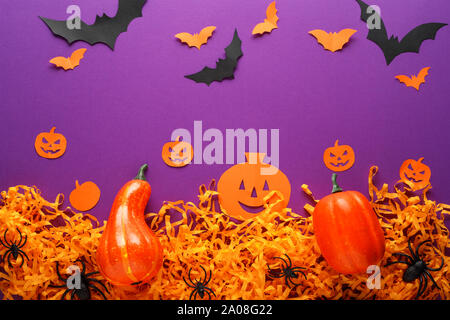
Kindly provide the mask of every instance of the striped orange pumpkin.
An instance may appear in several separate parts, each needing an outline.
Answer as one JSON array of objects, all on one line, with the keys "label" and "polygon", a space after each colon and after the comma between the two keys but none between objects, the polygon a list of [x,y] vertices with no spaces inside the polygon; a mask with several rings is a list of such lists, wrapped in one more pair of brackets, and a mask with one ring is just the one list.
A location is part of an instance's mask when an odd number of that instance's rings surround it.
[{"label": "striped orange pumpkin", "polygon": [[317,204],[314,210],[313,217],[313,222],[314,232],[320,249],[323,256],[331,267],[337,271],[344,274],[365,273],[369,265],[375,265],[382,259],[385,249],[385,241],[384,234],[377,217],[370,203],[364,195],[356,191],[347,191],[343,192],[336,183],[336,174],[333,174],[333,193],[321,199]]},{"label": "striped orange pumpkin", "polygon": [[97,252],[97,262],[101,273],[110,283],[120,286],[124,286],[147,282],[156,275],[162,265],[163,257],[163,252],[160,242],[145,222],[144,213],[146,205],[150,197],[151,191],[150,184],[146,181],[143,173],[147,167],[147,164],[141,167],[138,175],[135,179],[128,182],[123,186],[116,196],[104,231],[100,240]]}]

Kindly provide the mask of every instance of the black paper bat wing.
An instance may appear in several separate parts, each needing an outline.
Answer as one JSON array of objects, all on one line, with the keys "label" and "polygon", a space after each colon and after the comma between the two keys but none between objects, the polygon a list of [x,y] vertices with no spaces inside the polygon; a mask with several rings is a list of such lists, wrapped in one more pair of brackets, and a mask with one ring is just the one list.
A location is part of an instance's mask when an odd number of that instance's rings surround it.
[{"label": "black paper bat wing", "polygon": [[216,67],[215,69],[207,67],[204,67],[201,71],[194,74],[184,76],[187,78],[193,80],[198,83],[205,83],[209,86],[212,82],[216,81],[220,82],[228,78],[234,79],[234,72],[237,66],[237,61],[243,54],[241,47],[242,42],[238,35],[237,30],[235,30],[234,36],[232,41],[229,46],[225,47],[226,59],[219,59],[216,63]]},{"label": "black paper bat wing", "polygon": [[68,29],[66,20],[62,21],[49,19],[40,17],[43,22],[49,27],[52,33],[65,39],[70,44],[77,41],[83,41],[92,45],[100,42],[106,44],[114,51],[114,48],[117,37],[122,33],[127,31],[128,26],[134,18],[142,17],[142,9],[147,0],[119,0],[118,10],[114,17],[110,17],[105,14],[101,17],[97,16],[93,25],[88,25],[82,21],[80,21],[81,29]]},{"label": "black paper bat wing", "polygon": [[[427,23],[418,26],[412,30],[400,41],[394,36],[389,37],[383,20],[378,16],[380,24],[378,28],[369,29],[367,39],[377,44],[383,52],[388,66],[398,55],[407,52],[412,52],[419,53],[422,42],[429,39],[434,40],[437,32],[441,28],[448,24],[442,23]],[[367,13],[369,5],[360,0],[356,0],[361,9],[361,20],[367,23],[369,18],[373,15],[379,15],[375,12]]]}]

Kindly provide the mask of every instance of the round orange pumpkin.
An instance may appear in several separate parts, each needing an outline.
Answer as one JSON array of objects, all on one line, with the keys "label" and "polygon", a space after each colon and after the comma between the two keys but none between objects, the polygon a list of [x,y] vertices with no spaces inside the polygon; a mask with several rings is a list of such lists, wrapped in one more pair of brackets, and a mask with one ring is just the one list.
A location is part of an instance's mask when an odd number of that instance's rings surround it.
[{"label": "round orange pumpkin", "polygon": [[286,207],[289,201],[291,190],[290,182],[284,173],[277,168],[269,164],[263,163],[265,153],[246,153],[247,162],[234,165],[222,174],[217,185],[217,190],[219,194],[219,203],[229,216],[242,220],[253,218],[264,210],[264,197],[274,190],[280,192],[283,196],[283,201],[276,205],[275,210],[281,210]]},{"label": "round orange pumpkin", "polygon": [[194,153],[193,146],[189,143],[184,141],[180,141],[180,137],[177,137],[175,141],[168,142],[163,145],[162,152],[162,158],[164,162],[168,165],[172,167],[184,167],[192,161]]},{"label": "round orange pumpkin", "polygon": [[43,132],[38,135],[35,140],[35,149],[38,155],[42,157],[50,159],[54,159],[60,157],[65,153],[67,145],[66,139],[63,135],[59,133],[55,133],[55,127],[52,127],[50,132]]},{"label": "round orange pumpkin", "polygon": [[385,241],[384,234],[377,217],[370,203],[364,195],[356,191],[342,191],[336,183],[336,173],[332,175],[333,186],[333,192],[319,201],[316,206],[313,213],[313,226],[316,239],[322,254],[330,266],[340,273],[347,274],[363,273],[367,271],[367,267],[371,265],[375,265],[382,259],[385,249]]},{"label": "round orange pumpkin", "polygon": [[431,172],[431,168],[422,162],[424,158],[422,157],[416,161],[412,159],[407,159],[409,160],[404,161],[400,168],[399,172],[401,180],[408,184],[412,184],[412,190],[414,191],[419,190],[424,188],[430,184]]}]

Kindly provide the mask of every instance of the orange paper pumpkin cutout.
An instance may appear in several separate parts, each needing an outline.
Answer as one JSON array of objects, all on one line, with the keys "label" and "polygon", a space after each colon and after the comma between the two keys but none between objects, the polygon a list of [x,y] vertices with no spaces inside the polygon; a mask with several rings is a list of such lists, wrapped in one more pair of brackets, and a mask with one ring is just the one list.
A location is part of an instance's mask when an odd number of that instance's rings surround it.
[{"label": "orange paper pumpkin cutout", "polygon": [[334,146],[330,147],[326,149],[323,155],[323,161],[327,168],[333,171],[337,172],[341,172],[347,170],[352,167],[355,161],[355,154],[353,149],[348,145],[339,145],[337,139]]},{"label": "orange paper pumpkin cutout", "polygon": [[329,33],[320,29],[309,31],[309,34],[313,35],[322,46],[327,50],[334,52],[338,50],[341,50],[346,43],[349,42],[351,36],[358,31],[351,29],[344,29],[338,32],[331,32]]},{"label": "orange paper pumpkin cutout", "polygon": [[405,75],[397,75],[395,78],[406,85],[408,87],[412,87],[416,89],[418,91],[420,87],[421,84],[425,83],[425,78],[428,74],[428,69],[429,71],[430,67],[426,67],[421,69],[417,76],[413,75],[409,77]]},{"label": "orange paper pumpkin cutout", "polygon": [[48,132],[43,132],[38,135],[35,140],[35,149],[38,155],[45,158],[52,159],[58,158],[64,154],[66,150],[67,144],[66,138],[61,134],[55,132],[55,126]]},{"label": "orange paper pumpkin cutout", "polygon": [[216,28],[215,26],[209,26],[204,28],[197,34],[183,33],[179,33],[174,36],[179,39],[182,42],[188,44],[189,47],[197,47],[199,50],[202,45],[207,43],[208,39],[211,37],[213,32]]},{"label": "orange paper pumpkin cutout", "polygon": [[409,160],[404,161],[400,168],[399,172],[401,180],[411,187],[413,191],[419,190],[425,188],[430,184],[431,172],[431,168],[422,162],[424,158],[422,157],[416,161],[412,159],[407,159]]},{"label": "orange paper pumpkin cutout", "polygon": [[57,67],[61,67],[65,70],[72,69],[79,65],[80,60],[84,57],[84,53],[88,49],[83,48],[76,50],[75,50],[69,58],[59,56],[52,59],[49,62],[53,64]]},{"label": "orange paper pumpkin cutout", "polygon": [[76,187],[70,194],[69,199],[72,206],[76,209],[80,211],[87,211],[93,208],[99,202],[101,192],[97,185],[94,182],[88,181],[80,185],[79,184],[77,179],[75,183]]},{"label": "orange paper pumpkin cutout", "polygon": [[177,137],[175,141],[169,142],[164,145],[162,149],[162,158],[164,162],[168,165],[172,167],[184,167],[192,161],[194,153],[193,146],[189,143],[184,141],[180,141],[180,137]]},{"label": "orange paper pumpkin cutout", "polygon": [[[218,182],[217,189],[219,196],[219,202],[222,209],[230,216],[237,219],[242,220],[253,218],[263,212],[265,203],[264,199],[270,192],[275,190],[281,193],[283,197],[283,201],[276,205],[276,210],[281,210],[285,208],[289,201],[291,190],[291,186],[289,181],[285,174],[271,165],[262,162],[265,156],[265,153],[246,153],[247,162],[239,164],[233,166],[223,173]],[[261,173],[265,170],[274,173],[265,175]]]},{"label": "orange paper pumpkin cutout", "polygon": [[270,33],[273,29],[277,29],[277,22],[279,18],[277,16],[276,2],[274,1],[267,7],[266,12],[266,19],[261,23],[257,24],[254,28],[252,32],[253,35],[258,34],[262,34],[266,32]]}]

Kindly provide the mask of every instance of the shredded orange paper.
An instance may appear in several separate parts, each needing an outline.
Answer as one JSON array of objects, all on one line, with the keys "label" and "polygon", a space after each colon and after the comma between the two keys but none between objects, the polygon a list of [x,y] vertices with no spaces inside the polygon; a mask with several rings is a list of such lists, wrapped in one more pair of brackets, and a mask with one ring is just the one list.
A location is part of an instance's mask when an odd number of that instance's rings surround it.
[{"label": "shredded orange paper", "polygon": [[[431,272],[440,289],[436,288],[431,282],[419,299],[450,299],[449,270],[450,257],[445,256],[445,250],[450,249],[449,232],[444,223],[444,218],[450,214],[450,206],[429,200],[426,195],[430,187],[423,191],[422,197],[409,194],[407,189],[401,190],[399,184],[394,186],[395,192],[389,192],[386,183],[379,190],[372,181],[378,169],[372,166],[369,173],[369,190],[371,202],[385,233],[386,241],[386,253],[380,264],[381,276],[380,289],[369,289],[367,283],[369,274],[349,275],[340,274],[333,270],[322,257],[314,236],[312,225],[313,206],[306,203],[305,208],[310,216],[304,217],[288,208],[279,213],[272,210],[277,204],[266,205],[266,210],[252,220],[236,224],[217,206],[217,193],[212,182],[209,188],[201,185],[198,204],[180,201],[164,203],[158,213],[150,213],[146,215],[149,225],[159,238],[164,248],[164,266],[150,283],[132,287],[117,287],[108,283],[99,275],[93,276],[106,285],[109,292],[104,292],[108,299],[188,299],[192,291],[183,281],[184,276],[187,280],[189,268],[193,280],[203,278],[204,274],[200,266],[213,273],[208,286],[215,292],[215,299],[415,299],[419,285],[418,280],[407,284],[401,279],[407,265],[399,264],[384,267],[387,263],[399,259],[392,253],[401,252],[408,254],[408,238],[412,239],[413,249],[424,240],[431,240],[433,245],[424,245],[421,250],[428,259],[431,267],[439,266],[443,256],[445,266],[440,270]],[[5,299],[60,299],[65,289],[48,287],[63,284],[56,274],[56,261],[59,262],[61,274],[66,277],[65,269],[80,259],[86,262],[87,272],[97,271],[95,256],[96,248],[104,226],[99,227],[96,219],[86,214],[66,212],[58,209],[63,200],[60,194],[54,202],[45,201],[35,187],[17,186],[1,193],[0,204],[0,237],[8,227],[7,240],[18,240],[17,227],[28,240],[22,249],[29,257],[20,269],[21,257],[10,266],[3,261],[2,266],[0,287]],[[274,279],[268,276],[268,265],[272,269],[281,269],[282,261],[273,257],[284,257],[285,253],[290,257],[294,266],[304,267],[307,278],[295,279],[301,284],[294,288],[287,287],[283,278]],[[309,196],[314,197],[306,184],[301,187]],[[92,290],[93,299],[103,299],[99,294]],[[267,198],[281,195],[273,191]],[[183,217],[176,221],[174,212]],[[0,254],[4,254],[7,249],[1,248]]]}]

